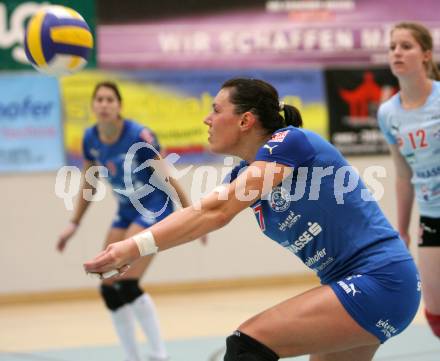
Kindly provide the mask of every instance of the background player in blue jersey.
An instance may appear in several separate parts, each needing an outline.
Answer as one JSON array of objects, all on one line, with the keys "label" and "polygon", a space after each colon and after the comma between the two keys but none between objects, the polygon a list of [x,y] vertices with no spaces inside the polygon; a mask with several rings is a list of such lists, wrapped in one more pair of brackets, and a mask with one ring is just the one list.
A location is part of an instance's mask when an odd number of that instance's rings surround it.
[{"label": "background player in blue jersey", "polygon": [[[154,174],[151,166],[136,172],[130,171],[146,162],[158,161],[160,148],[155,135],[147,128],[121,116],[122,97],[115,83],[104,82],[96,85],[93,95],[92,107],[97,119],[97,124],[86,130],[83,141],[84,164],[83,175],[94,166],[104,166],[106,170],[106,177],[114,190],[125,190],[127,186],[125,176],[130,175],[130,185],[135,189],[126,193],[114,192],[118,202],[118,211],[105,240],[105,246],[120,241],[140,232],[170,214],[173,210],[171,199],[163,190],[151,186],[163,175]],[[150,343],[151,349],[150,356],[151,360],[165,360],[168,356],[160,333],[157,315],[151,297],[140,288],[139,280],[151,262],[152,257],[145,257],[134,263],[126,273],[117,279],[103,280],[101,287],[101,294],[111,314],[113,323],[126,355],[126,361],[140,361],[141,357],[135,337],[134,319],[138,320]],[[58,251],[63,251],[67,242],[75,233],[90,202],[83,197],[78,197],[72,220],[60,236],[57,245]],[[169,178],[171,184],[174,188],[183,207],[190,205],[182,190],[173,178]],[[85,181],[84,176],[79,195],[85,189],[92,189],[92,185]],[[140,195],[133,200],[133,194],[142,190]]]},{"label": "background player in blue jersey", "polygon": [[[120,268],[143,256],[184,243],[225,225],[246,207],[252,207],[260,227],[265,234],[283,247],[297,256],[320,277],[322,285],[285,301],[247,320],[226,341],[225,361],[274,361],[282,357],[310,354],[311,361],[370,361],[381,343],[403,331],[413,319],[420,303],[420,284],[415,264],[403,242],[388,222],[363,183],[335,147],[313,132],[298,128],[302,123],[301,116],[295,107],[280,105],[277,91],[269,83],[254,79],[231,79],[224,84],[214,100],[212,113],[204,120],[209,128],[209,143],[214,152],[238,156],[243,160],[223,184],[197,204],[170,216],[141,233],[121,242],[111,245],[93,260],[84,264],[87,272],[101,273]],[[247,235],[236,235],[238,239]]]},{"label": "background player in blue jersey", "polygon": [[389,144],[396,171],[396,183],[398,230],[408,246],[410,242],[409,227],[413,202],[415,193],[420,215],[420,226],[418,244],[418,259],[423,288],[423,295],[427,320],[435,334],[440,338],[440,169],[440,81],[440,73],[433,59],[433,43],[431,33],[419,23],[398,23],[391,32],[389,59],[391,70],[398,79],[400,87],[400,91],[380,107],[378,114],[379,124]]}]

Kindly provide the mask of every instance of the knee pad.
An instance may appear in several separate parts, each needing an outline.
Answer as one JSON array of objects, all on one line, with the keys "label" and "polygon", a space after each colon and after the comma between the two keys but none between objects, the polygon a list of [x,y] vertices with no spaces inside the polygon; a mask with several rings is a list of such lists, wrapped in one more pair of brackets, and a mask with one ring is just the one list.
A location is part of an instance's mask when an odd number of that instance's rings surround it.
[{"label": "knee pad", "polygon": [[100,289],[101,295],[108,309],[112,311],[116,310],[125,304],[125,303],[121,298],[117,290],[112,286],[103,284]]},{"label": "knee pad", "polygon": [[438,234],[440,231],[440,218],[433,218],[422,216],[421,215],[419,225],[419,234],[418,247],[440,247],[440,240]]},{"label": "knee pad", "polygon": [[432,314],[427,310],[425,308],[425,315],[429,325],[431,329],[436,336],[440,338],[440,315],[436,315]]},{"label": "knee pad", "polygon": [[136,299],[143,294],[143,290],[139,287],[137,279],[128,279],[124,280],[121,280],[114,283],[115,288],[119,294],[120,298],[126,303],[130,303],[134,301]]},{"label": "knee pad", "polygon": [[229,336],[226,340],[226,352],[224,357],[224,361],[278,361],[279,359],[278,355],[272,350],[255,339],[239,331],[235,331],[233,335]]}]

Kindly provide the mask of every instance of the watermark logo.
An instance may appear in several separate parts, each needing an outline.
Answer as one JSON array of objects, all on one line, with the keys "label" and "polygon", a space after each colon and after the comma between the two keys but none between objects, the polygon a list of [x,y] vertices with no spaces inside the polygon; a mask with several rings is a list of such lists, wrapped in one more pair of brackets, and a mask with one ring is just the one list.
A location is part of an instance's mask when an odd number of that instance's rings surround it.
[{"label": "watermark logo", "polygon": [[[150,218],[157,217],[164,213],[168,206],[170,200],[178,205],[179,199],[176,190],[170,185],[170,180],[166,169],[160,169],[164,168],[163,161],[159,153],[154,147],[147,143],[139,142],[132,145],[128,151],[123,164],[124,174],[124,183],[125,189],[114,189],[115,192],[128,198],[137,211],[144,217]],[[145,207],[141,200],[156,190],[160,190],[167,195],[165,203],[159,210],[153,212]],[[137,152],[144,148],[154,153],[156,157],[147,160],[133,170],[131,169],[136,163],[135,157]],[[135,185],[139,183],[133,179],[133,175],[147,168],[153,169],[152,174],[147,182],[136,188]],[[178,160],[179,156],[175,154],[170,154],[165,160],[171,167]]]},{"label": "watermark logo", "polygon": [[[366,186],[359,188],[360,176],[357,170],[351,166],[333,167],[299,167],[294,174],[291,168],[286,167],[282,168],[274,162],[267,163],[264,169],[254,166],[242,167],[238,173],[233,192],[230,191],[229,183],[235,160],[231,157],[224,158],[223,166],[204,165],[200,166],[189,165],[183,168],[177,168],[176,163],[181,157],[173,152],[163,159],[153,146],[145,142],[139,142],[132,145],[126,153],[118,154],[118,158],[101,160],[106,164],[89,167],[84,174],[86,187],[81,186],[81,172],[77,167],[65,166],[58,171],[55,184],[55,194],[64,201],[65,207],[69,210],[74,210],[73,201],[76,196],[82,196],[85,200],[97,202],[105,198],[106,188],[102,179],[110,177],[113,184],[119,184],[112,189],[120,198],[132,204],[139,213],[147,217],[158,217],[165,211],[171,202],[178,203],[180,198],[172,185],[171,177],[178,182],[191,172],[190,200],[199,210],[203,203],[197,201],[214,192],[218,193],[218,200],[227,200],[232,194],[238,201],[253,202],[259,198],[263,201],[267,201],[272,210],[276,212],[284,212],[289,210],[291,203],[303,199],[311,201],[319,199],[323,184],[327,192],[331,188],[335,204],[344,204],[348,194],[357,190],[362,201],[376,201],[384,195],[384,188],[377,178],[386,177],[386,168],[379,166],[370,166],[364,170],[363,175]],[[145,198],[158,189],[166,195],[166,201],[153,212],[148,209]],[[275,174],[283,172],[283,181],[280,185],[273,187]],[[256,189],[251,181],[257,177],[262,179],[262,189]],[[146,153],[151,155],[146,161],[138,155]],[[99,160],[99,150],[94,148],[93,152]],[[291,227],[289,219],[282,228]],[[221,182],[225,182],[223,186],[217,187]]]},{"label": "watermark logo", "polygon": [[[132,145],[124,156],[123,167],[123,179],[124,189],[113,189],[115,193],[127,199],[144,218],[150,219],[158,217],[166,210],[170,202],[179,203],[179,198],[175,189],[170,184],[170,177],[178,179],[183,177],[191,170],[192,165],[182,170],[178,170],[175,165],[179,158],[178,154],[173,153],[162,159],[158,151],[150,144],[143,142],[139,142]],[[98,165],[88,168],[84,174],[85,181],[88,186],[83,189],[81,196],[86,200],[92,202],[97,202],[104,199],[106,192],[106,188],[101,179],[109,177],[109,169],[113,178],[117,175],[116,163],[111,160],[107,160],[106,166]],[[77,167],[69,166],[65,166],[58,171],[55,184],[55,193],[58,197],[63,199],[66,209],[73,210],[74,207],[73,200],[77,196],[81,186],[81,172]],[[161,190],[166,196],[166,200],[159,210],[153,211],[146,208],[142,200],[156,190]],[[136,157],[137,153],[145,148],[152,155],[151,159],[145,161],[139,165]],[[136,174],[147,168],[151,168],[151,176],[147,180],[141,182]],[[95,148],[93,153],[98,154],[98,152]]]}]

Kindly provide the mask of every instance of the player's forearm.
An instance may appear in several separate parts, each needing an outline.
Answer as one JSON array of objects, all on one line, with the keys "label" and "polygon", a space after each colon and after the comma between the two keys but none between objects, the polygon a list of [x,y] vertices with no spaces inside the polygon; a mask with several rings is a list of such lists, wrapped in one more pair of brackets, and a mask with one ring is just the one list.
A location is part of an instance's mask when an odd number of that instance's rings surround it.
[{"label": "player's forearm", "polygon": [[89,206],[92,198],[96,192],[96,188],[92,185],[87,182],[84,176],[85,171],[83,171],[81,182],[80,190],[79,190],[77,199],[74,211],[74,214],[71,220],[73,223],[80,224],[82,218]]},{"label": "player's forearm", "polygon": [[232,217],[228,216],[221,208],[217,208],[202,212],[194,206],[190,206],[179,211],[175,212],[162,221],[148,228],[153,234],[159,250],[167,249],[196,239],[210,232],[220,228],[227,224]]},{"label": "player's forearm", "polygon": [[414,190],[412,185],[410,179],[397,177],[396,182],[397,204],[397,217],[398,231],[402,234],[406,234],[408,231],[411,218],[411,214],[414,196]]},{"label": "player's forearm", "polygon": [[255,201],[255,199],[260,197],[263,184],[263,177],[248,178],[245,174],[240,176],[240,181],[235,181],[229,185],[220,186],[197,203],[172,214],[165,219],[149,228],[153,235],[159,250],[170,248],[193,240],[224,226],[232,220],[236,215]]},{"label": "player's forearm", "polygon": [[190,203],[185,193],[180,185],[178,181],[177,181],[173,178],[170,177],[170,186],[172,186],[175,190],[182,206],[184,208],[188,207],[190,204]]},{"label": "player's forearm", "polygon": [[[86,174],[89,170],[95,163],[91,161],[86,160],[82,171],[80,187],[74,210],[73,216],[70,221],[78,225],[80,224],[81,220],[89,205],[92,198],[96,192],[96,184],[89,183],[86,179]],[[97,180],[98,172],[92,180]]]},{"label": "player's forearm", "polygon": [[85,199],[84,200],[83,194],[84,193],[80,192],[76,204],[73,217],[71,218],[71,222],[75,223],[75,224],[79,225],[83,216],[87,209],[90,203],[91,202]]},{"label": "player's forearm", "polygon": [[[241,174],[230,185],[222,185],[202,199],[200,203],[193,205],[171,215],[165,219],[149,228],[153,235],[159,250],[166,249],[195,239],[208,233],[224,226],[240,212],[256,201],[262,194],[266,194],[275,185],[281,183],[284,177],[288,176],[291,172],[291,168],[283,165],[276,165],[262,161],[254,162],[254,163]],[[272,177],[265,178],[268,171],[272,174]],[[278,170],[274,172],[276,166]]]}]

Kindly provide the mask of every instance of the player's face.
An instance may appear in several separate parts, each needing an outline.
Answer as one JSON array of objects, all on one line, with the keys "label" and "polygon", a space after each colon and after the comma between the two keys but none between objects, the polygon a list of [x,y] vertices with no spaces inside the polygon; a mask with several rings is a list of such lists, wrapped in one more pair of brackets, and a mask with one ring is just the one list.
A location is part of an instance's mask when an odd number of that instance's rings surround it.
[{"label": "player's face", "polygon": [[431,52],[423,50],[412,34],[410,30],[397,28],[392,32],[389,50],[389,62],[392,73],[397,77],[399,77],[426,72],[424,64],[430,60]]},{"label": "player's face", "polygon": [[216,96],[212,106],[213,108],[211,113],[207,117],[204,122],[209,127],[208,131],[210,147],[213,152],[227,154],[236,154],[235,151],[239,144],[240,138],[240,129],[239,127],[241,116],[235,113],[235,107],[229,100],[229,94],[230,90],[227,88],[223,88]]},{"label": "player's face", "polygon": [[112,89],[107,87],[101,86],[97,91],[94,98],[92,103],[92,107],[98,121],[99,122],[112,122],[118,120],[120,115],[121,107],[121,103]]}]

